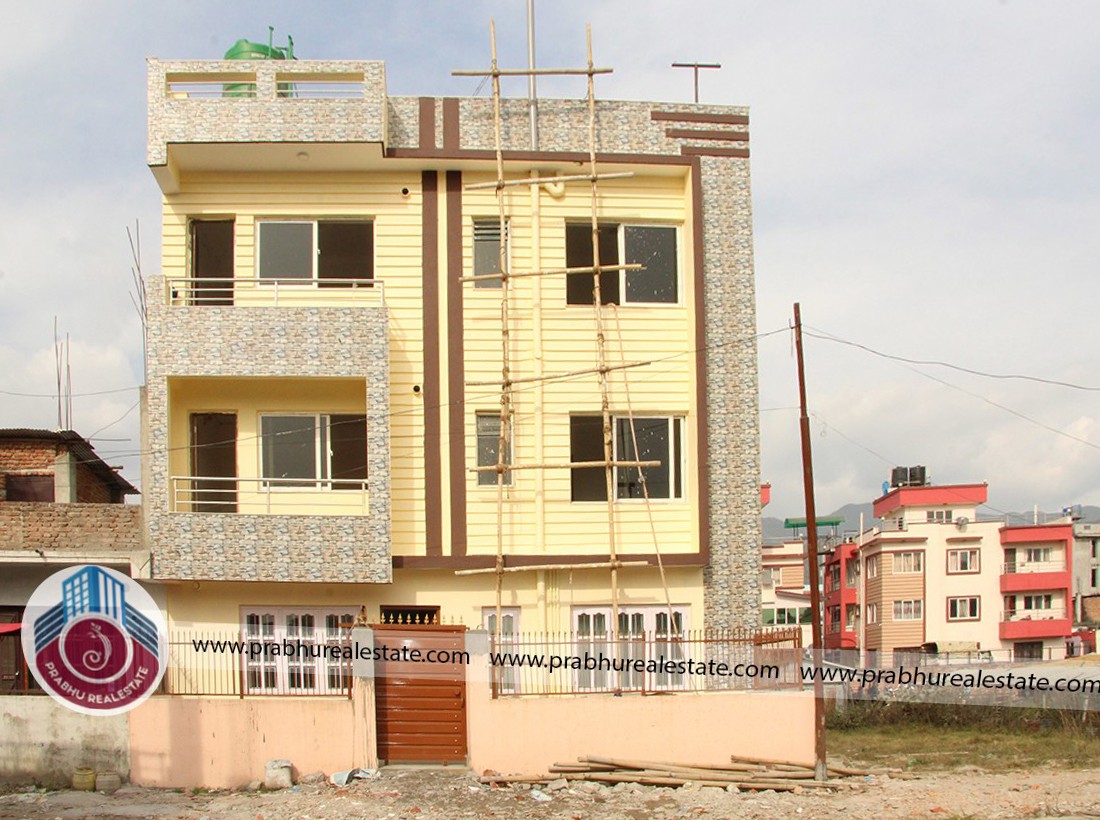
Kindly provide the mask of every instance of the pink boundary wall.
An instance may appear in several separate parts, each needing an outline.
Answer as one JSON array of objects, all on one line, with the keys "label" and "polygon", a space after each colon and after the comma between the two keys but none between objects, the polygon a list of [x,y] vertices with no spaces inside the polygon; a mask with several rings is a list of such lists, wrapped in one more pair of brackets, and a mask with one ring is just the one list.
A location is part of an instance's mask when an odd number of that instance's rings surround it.
[{"label": "pink boundary wall", "polygon": [[813,765],[813,694],[798,692],[737,692],[681,693],[664,696],[594,695],[503,698],[492,700],[485,691],[468,698],[469,762],[475,772],[491,769],[503,773],[543,774],[552,763],[576,760],[579,754],[640,760],[709,764],[728,763],[732,754]]},{"label": "pink boundary wall", "polygon": [[327,774],[351,768],[376,766],[373,708],[364,715],[365,703],[339,698],[302,698],[152,697],[130,713],[131,782],[150,787],[177,787],[235,788],[263,777],[267,760],[290,759],[299,776],[320,770]]}]

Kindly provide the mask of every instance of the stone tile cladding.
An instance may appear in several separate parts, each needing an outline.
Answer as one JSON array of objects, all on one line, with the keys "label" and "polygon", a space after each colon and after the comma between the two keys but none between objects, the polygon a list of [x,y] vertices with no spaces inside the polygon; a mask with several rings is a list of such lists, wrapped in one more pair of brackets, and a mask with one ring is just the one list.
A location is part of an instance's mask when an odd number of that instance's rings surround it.
[{"label": "stone tile cladding", "polygon": [[[149,299],[146,402],[145,413],[148,446],[145,495],[146,527],[153,558],[153,579],[293,581],[385,583],[391,581],[388,313],[383,306],[330,308],[167,306],[164,299]],[[171,513],[169,507],[167,378],[171,376],[286,377],[352,377],[365,379],[368,446],[369,515],[365,516],[328,516]],[[164,294],[163,276],[150,276],[148,286],[150,294]]]},{"label": "stone tile cladding", "polygon": [[[152,58],[147,61],[148,125],[147,161],[150,166],[166,164],[168,143],[329,142],[384,142],[387,126],[384,64],[380,61],[162,61]],[[338,99],[283,98],[277,95],[276,74],[337,74],[361,71],[364,77],[362,98]],[[169,79],[188,82],[216,73],[255,73],[256,97],[197,98],[175,97],[168,95]]]}]

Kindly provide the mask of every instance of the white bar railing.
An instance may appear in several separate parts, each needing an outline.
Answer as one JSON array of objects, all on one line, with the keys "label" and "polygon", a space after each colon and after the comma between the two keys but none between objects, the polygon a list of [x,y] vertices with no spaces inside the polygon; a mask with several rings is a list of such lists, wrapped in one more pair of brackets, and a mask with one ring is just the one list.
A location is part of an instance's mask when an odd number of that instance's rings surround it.
[{"label": "white bar railing", "polygon": [[1001,616],[1001,622],[1042,621],[1063,619],[1067,617],[1066,610],[1064,607],[1053,607],[1044,609],[1018,609],[1014,611],[1002,611]]},{"label": "white bar railing", "polygon": [[169,305],[204,306],[288,306],[295,307],[320,305],[343,306],[349,303],[375,305],[385,305],[383,281],[371,278],[325,279],[271,278],[213,278],[182,277],[165,279],[165,301]]},{"label": "white bar railing", "polygon": [[1063,559],[1058,561],[1033,562],[1019,561],[1007,563],[1002,565],[1002,574],[1022,574],[1037,573],[1062,572],[1067,569],[1066,563]]},{"label": "white bar railing", "polygon": [[368,482],[364,479],[261,478],[198,476],[170,476],[171,508],[173,512],[228,514],[317,515],[359,516],[369,514]]}]

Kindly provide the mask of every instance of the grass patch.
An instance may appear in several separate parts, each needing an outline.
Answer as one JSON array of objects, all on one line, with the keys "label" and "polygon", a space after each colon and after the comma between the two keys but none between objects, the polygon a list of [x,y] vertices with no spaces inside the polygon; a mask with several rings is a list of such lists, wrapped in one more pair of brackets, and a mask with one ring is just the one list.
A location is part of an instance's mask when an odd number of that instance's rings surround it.
[{"label": "grass patch", "polygon": [[937,704],[905,704],[857,703],[830,715],[827,742],[830,755],[865,766],[901,768],[912,772],[949,770],[965,766],[990,771],[1010,771],[1045,766],[1065,768],[1089,767],[1100,757],[1100,736],[1091,713],[1082,721],[1078,713],[998,707],[965,707]]}]

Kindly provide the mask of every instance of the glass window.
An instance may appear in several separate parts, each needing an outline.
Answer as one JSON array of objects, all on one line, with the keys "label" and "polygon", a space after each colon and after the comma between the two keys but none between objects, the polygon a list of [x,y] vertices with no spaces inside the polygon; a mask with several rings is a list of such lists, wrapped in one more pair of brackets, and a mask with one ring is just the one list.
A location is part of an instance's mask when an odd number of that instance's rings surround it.
[{"label": "glass window", "polygon": [[[498,460],[500,439],[501,419],[498,413],[478,412],[476,416],[477,454],[477,463],[479,467],[494,466],[500,463],[511,464],[511,440],[506,441],[502,462]],[[497,473],[488,471],[477,472],[478,486],[497,486]],[[503,474],[503,484],[509,487],[512,483],[512,473],[506,470]]]},{"label": "glass window", "polygon": [[621,499],[644,498],[641,476],[644,476],[646,489],[650,498],[683,498],[680,474],[681,421],[675,418],[619,418],[615,420],[616,446],[616,461],[659,461],[661,465],[641,468],[640,475],[637,467],[616,467],[616,496]]},{"label": "glass window", "polygon": [[269,487],[314,487],[340,489],[363,489],[367,474],[367,448],[366,417],[358,415],[263,415],[261,421],[262,478],[270,480]]},{"label": "glass window", "polygon": [[349,280],[372,280],[374,251],[373,224],[370,220],[319,220],[315,221],[261,221],[257,223],[258,241],[258,271],[260,279],[316,280],[327,286],[347,285]]},{"label": "glass window", "polygon": [[[677,243],[677,227],[667,225],[623,225],[612,223],[600,223],[598,227],[600,265],[618,265],[621,257],[628,264],[641,264],[643,268],[636,270],[603,271],[600,276],[601,301],[605,304],[676,304],[679,300],[679,270]],[[591,222],[566,224],[566,265],[571,268],[593,267]],[[594,297],[594,279],[591,273],[576,273],[567,275],[567,304],[592,304]]]},{"label": "glass window", "polygon": [[[475,219],[473,223],[473,271],[476,276],[501,273],[501,225],[499,219]],[[493,288],[498,289],[502,287],[502,280],[498,278],[478,281],[474,283],[474,288]],[[504,228],[505,232],[505,253],[508,254],[508,240],[509,225],[506,219]]]}]

